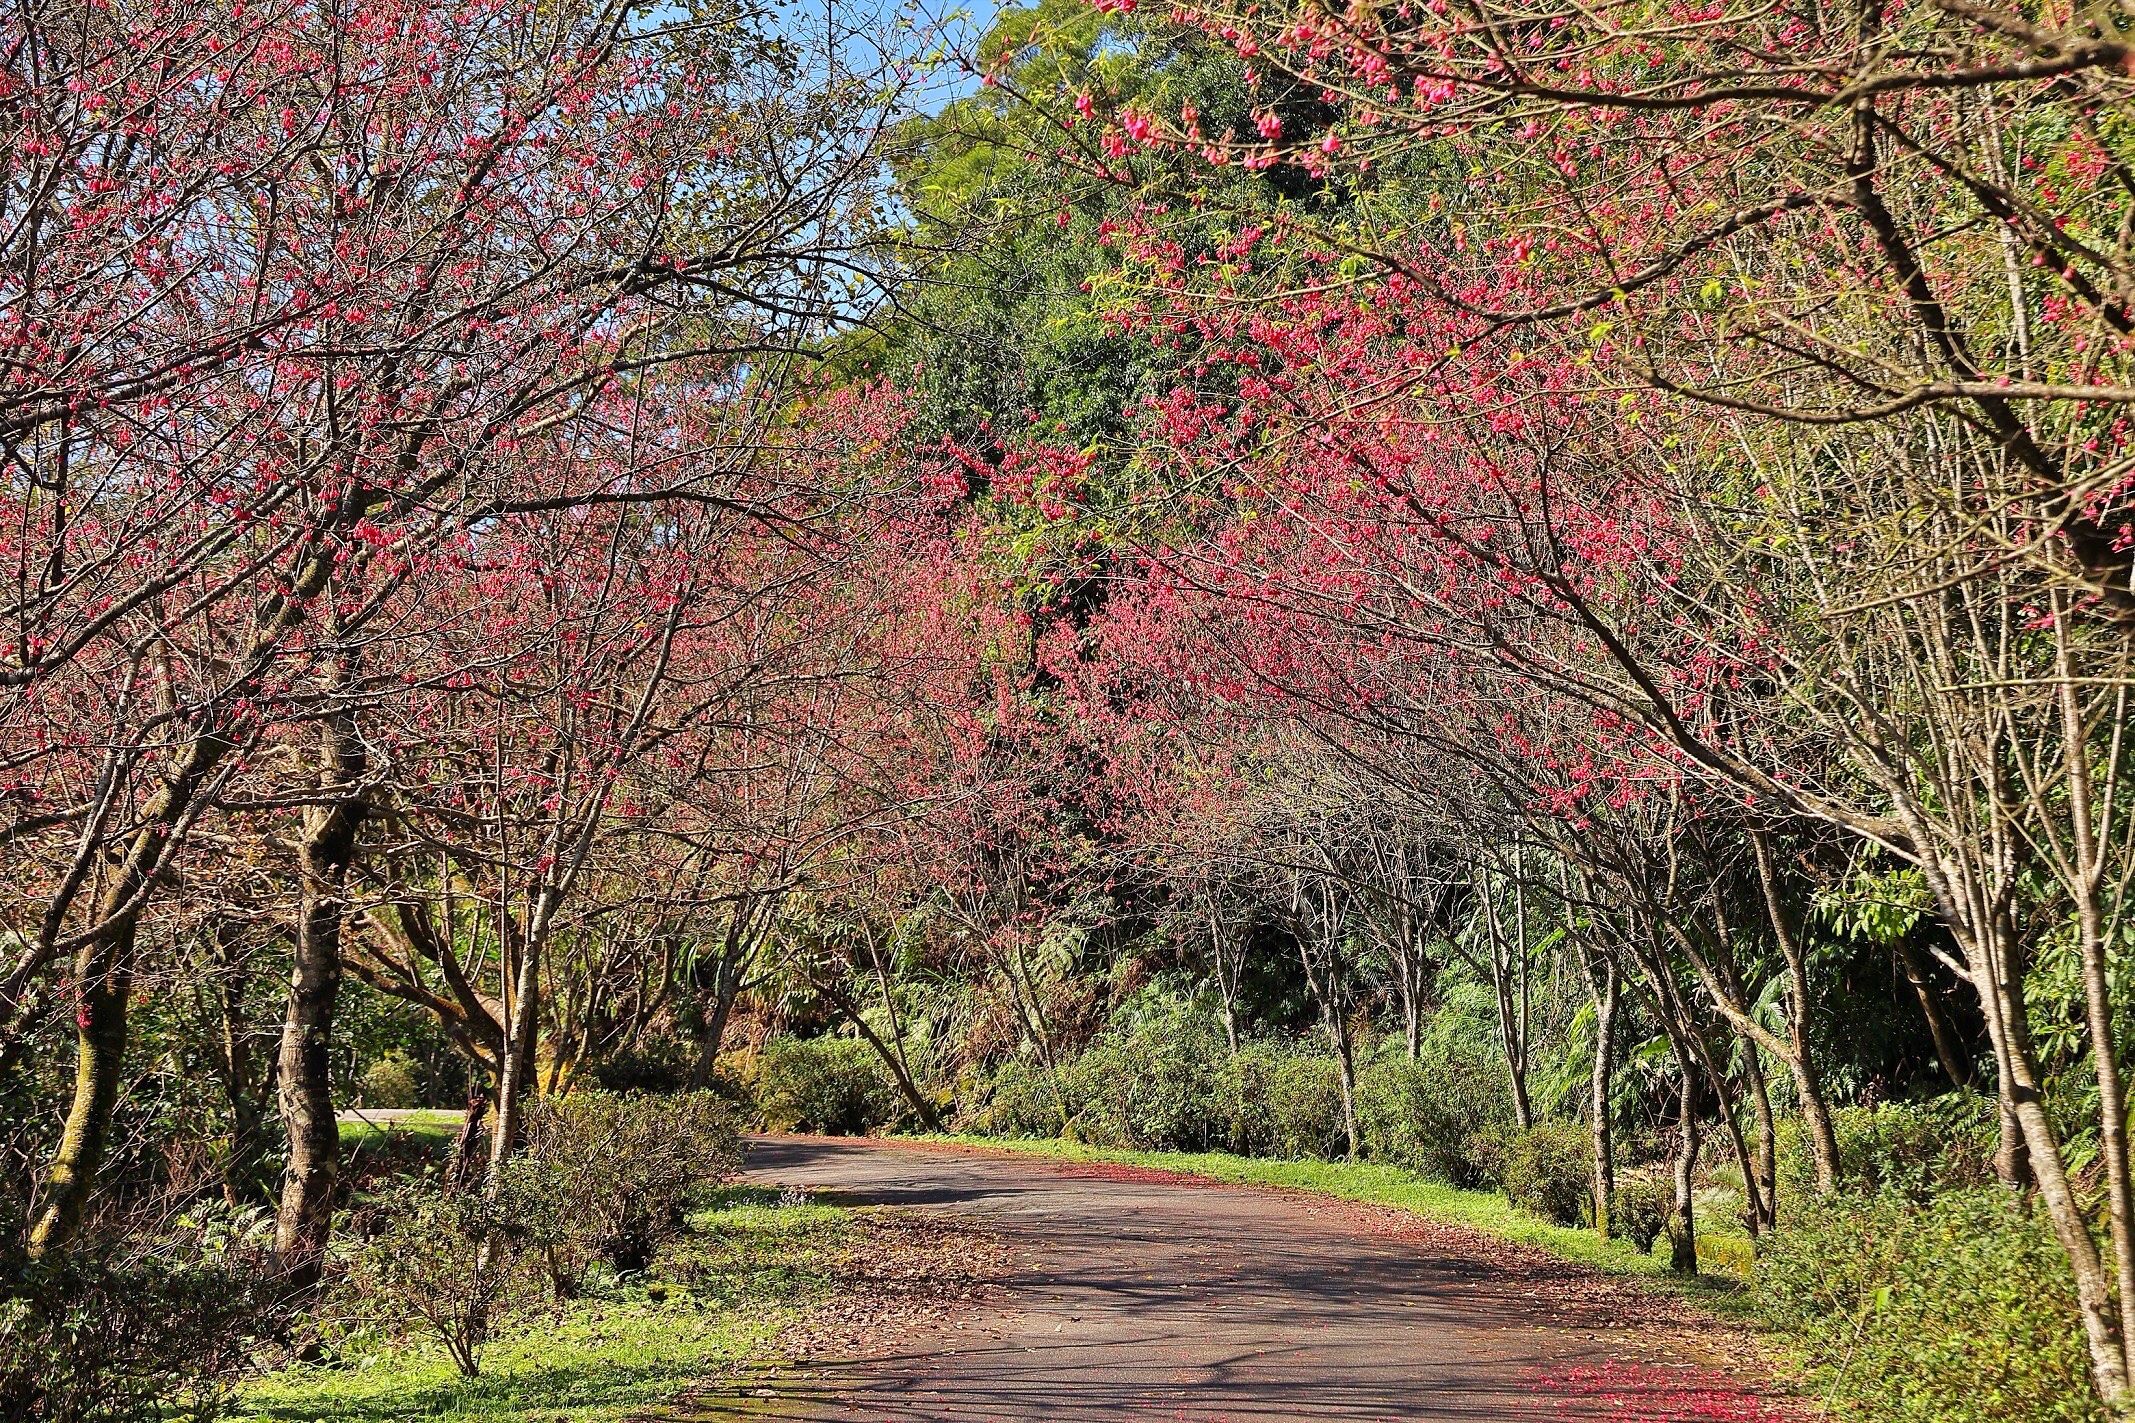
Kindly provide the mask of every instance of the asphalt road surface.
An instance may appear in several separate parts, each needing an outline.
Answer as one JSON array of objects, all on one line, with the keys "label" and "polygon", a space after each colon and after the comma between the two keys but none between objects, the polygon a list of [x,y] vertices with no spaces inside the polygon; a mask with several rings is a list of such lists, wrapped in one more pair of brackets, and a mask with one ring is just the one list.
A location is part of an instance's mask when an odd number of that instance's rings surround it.
[{"label": "asphalt road surface", "polygon": [[1171,1420],[1175,1423],[1375,1423],[1379,1420],[1589,1419],[1619,1416],[1553,1381],[1596,1361],[1607,1347],[1590,1323],[1576,1326],[1530,1282],[1468,1254],[1439,1253],[1373,1228],[1367,1217],[1296,1193],[1180,1183],[1130,1171],[1124,1180],[1054,1162],[856,1141],[772,1138],[753,1144],[747,1174],[758,1182],[820,1191],[836,1199],[962,1212],[1012,1245],[1017,1263],[998,1304],[845,1359],[822,1360],[778,1380],[777,1401],[748,1404],[752,1416],[942,1423],[1089,1423],[1093,1420]]}]

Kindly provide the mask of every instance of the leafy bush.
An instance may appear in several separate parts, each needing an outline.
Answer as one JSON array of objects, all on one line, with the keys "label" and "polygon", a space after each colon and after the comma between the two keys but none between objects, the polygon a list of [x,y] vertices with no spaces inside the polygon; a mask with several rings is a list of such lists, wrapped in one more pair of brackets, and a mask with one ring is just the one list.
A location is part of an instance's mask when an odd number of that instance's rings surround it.
[{"label": "leafy bush", "polygon": [[1612,1232],[1634,1244],[1641,1253],[1650,1253],[1663,1230],[1673,1202],[1673,1183],[1655,1173],[1637,1172],[1619,1176],[1613,1205]]},{"label": "leafy bush", "polygon": [[1480,1150],[1476,1135],[1503,1121],[1508,1114],[1501,1074],[1480,1064],[1447,1057],[1414,1061],[1392,1053],[1382,1053],[1360,1071],[1358,1108],[1365,1153],[1373,1159],[1398,1164],[1458,1187],[1477,1188],[1498,1185],[1499,1176],[1486,1143]]},{"label": "leafy bush", "polygon": [[1003,1064],[993,1078],[984,1104],[967,1124],[978,1133],[1010,1137],[1056,1137],[1061,1131],[1064,1114],[1052,1077],[1038,1064],[1013,1058]]},{"label": "leafy bush", "polygon": [[626,1051],[611,1055],[593,1064],[592,1073],[596,1084],[604,1091],[668,1093],[683,1091],[689,1087],[697,1065],[695,1045],[662,1038],[642,1040]]},{"label": "leafy bush", "polygon": [[808,1039],[780,1039],[767,1044],[759,1057],[758,1106],[767,1127],[776,1131],[813,1131],[834,1134],[863,1134],[894,1123],[901,1114],[901,1098],[876,1054],[863,1042],[847,1038],[823,1037]]},{"label": "leafy bush", "polygon": [[480,1355],[525,1268],[528,1244],[546,1230],[546,1219],[530,1216],[528,1194],[514,1189],[491,1195],[478,1186],[455,1187],[427,1181],[400,1184],[372,1198],[362,1216],[367,1233],[350,1247],[339,1286],[349,1311],[399,1334],[423,1326],[436,1335],[463,1377],[478,1376]]},{"label": "leafy bush", "polygon": [[1075,1127],[1083,1138],[1097,1144],[1145,1149],[1198,1151],[1222,1142],[1227,1134],[1220,1102],[1227,1049],[1219,1024],[1188,1002],[1163,998],[1147,1016],[1098,1038],[1072,1066],[1073,1094],[1080,1105]]},{"label": "leafy bush", "polygon": [[1544,1121],[1526,1131],[1512,1134],[1507,1140],[1503,1179],[1504,1194],[1517,1206],[1563,1225],[1577,1225],[1587,1218],[1591,1204],[1590,1160],[1587,1134],[1577,1123]]},{"label": "leafy bush", "polygon": [[657,1097],[588,1092],[537,1101],[528,1113],[524,1165],[535,1178],[520,1185],[526,1218],[559,1223],[541,1238],[560,1291],[569,1293],[594,1257],[625,1273],[648,1268],[656,1251],[682,1228],[685,1204],[695,1195],[731,1179],[742,1163],[740,1125],[735,1108],[721,1095],[708,1091]]},{"label": "leafy bush", "polygon": [[[1843,1107],[1832,1112],[1837,1149],[1836,1171],[1841,1185],[1871,1191],[1890,1186],[1923,1198],[1939,1189],[1980,1186],[1992,1183],[1998,1129],[1991,1100],[1974,1094],[1949,1093],[1923,1103],[1886,1103],[1871,1107]],[[1814,1195],[1813,1164],[1800,1123],[1791,1119],[1781,1125],[1781,1200]]]},{"label": "leafy bush", "polygon": [[1266,1084],[1266,1101],[1275,1154],[1288,1158],[1317,1157],[1330,1159],[1342,1154],[1346,1146],[1338,1065],[1332,1056],[1293,1051],[1277,1056]]},{"label": "leafy bush", "polygon": [[418,1107],[420,1100],[420,1083],[417,1064],[405,1053],[394,1051],[379,1058],[363,1072],[359,1085],[359,1099],[362,1106],[375,1109],[404,1109]]},{"label": "leafy bush", "polygon": [[1922,1202],[1895,1188],[1806,1200],[1766,1242],[1756,1272],[1758,1306],[1771,1323],[1800,1339],[1811,1362],[1827,1372],[1831,1397],[1862,1415],[1895,1423],[2081,1423],[2104,1418],[2087,1385],[2086,1357],[2068,1264],[2046,1225],[1997,1187],[1949,1191]]},{"label": "leafy bush", "polygon": [[1285,1052],[1276,1044],[1246,1043],[1235,1053],[1226,1053],[1218,1072],[1212,1114],[1216,1145],[1233,1153],[1248,1156],[1265,1156],[1277,1154],[1277,1131],[1269,1102],[1269,1085]]},{"label": "leafy bush", "polygon": [[272,1222],[261,1212],[205,1207],[163,1229],[128,1237],[91,1235],[47,1259],[0,1258],[0,1419],[37,1419],[42,1423],[130,1423],[173,1419],[210,1420],[223,1410],[273,1309],[275,1289],[267,1264]]}]

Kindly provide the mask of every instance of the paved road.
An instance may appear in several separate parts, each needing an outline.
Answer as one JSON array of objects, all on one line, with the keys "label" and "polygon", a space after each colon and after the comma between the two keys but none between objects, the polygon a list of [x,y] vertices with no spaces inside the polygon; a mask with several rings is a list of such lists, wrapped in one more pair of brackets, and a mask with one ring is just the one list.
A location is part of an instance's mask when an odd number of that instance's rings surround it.
[{"label": "paved road", "polygon": [[1562,1327],[1530,1288],[1471,1259],[1439,1258],[1341,1211],[1290,1193],[1103,1176],[1046,1162],[857,1142],[768,1138],[753,1147],[748,1173],[759,1181],[823,1191],[860,1202],[936,1208],[973,1216],[1014,1245],[1018,1264],[1002,1302],[978,1320],[947,1324],[860,1359],[817,1361],[805,1377],[778,1382],[776,1417],[940,1423],[1092,1423],[1096,1420],[1164,1419],[1179,1423],[1376,1423],[1380,1420],[1506,1420],[1594,1418],[1586,1402],[1536,1382],[1597,1358],[1593,1332]]}]

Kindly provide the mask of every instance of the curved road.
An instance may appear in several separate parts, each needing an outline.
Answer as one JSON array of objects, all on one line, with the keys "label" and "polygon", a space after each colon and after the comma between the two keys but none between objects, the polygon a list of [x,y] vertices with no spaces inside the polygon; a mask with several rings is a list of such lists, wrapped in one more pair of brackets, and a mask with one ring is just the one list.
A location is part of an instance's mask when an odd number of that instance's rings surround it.
[{"label": "curved road", "polygon": [[1199,1184],[1034,1159],[846,1140],[768,1138],[752,1144],[748,1175],[761,1183],[800,1187],[856,1202],[939,1209],[971,1216],[1014,1248],[1015,1268],[1004,1295],[973,1318],[900,1340],[858,1359],[818,1361],[777,1381],[778,1402],[748,1404],[752,1416],[941,1423],[1093,1423],[1097,1420],[1159,1419],[1182,1423],[1365,1423],[1380,1420],[1508,1420],[1625,1417],[1597,1409],[1591,1391],[1553,1381],[1604,1359],[1609,1294],[1567,1315],[1549,1285],[1475,1256],[1394,1236],[1384,1215],[1294,1193]]}]

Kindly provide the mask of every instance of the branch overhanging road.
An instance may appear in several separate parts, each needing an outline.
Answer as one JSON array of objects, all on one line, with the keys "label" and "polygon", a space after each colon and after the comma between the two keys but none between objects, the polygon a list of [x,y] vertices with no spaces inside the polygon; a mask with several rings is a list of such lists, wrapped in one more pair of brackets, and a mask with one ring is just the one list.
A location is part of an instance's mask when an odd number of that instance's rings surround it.
[{"label": "branch overhanging road", "polygon": [[753,1142],[747,1176],[755,1182],[822,1193],[833,1200],[953,1212],[1011,1245],[1017,1265],[997,1303],[845,1358],[815,1359],[777,1379],[776,1400],[743,1403],[746,1416],[926,1423],[1093,1423],[1097,1420],[1161,1419],[1184,1423],[1377,1423],[1381,1420],[1780,1418],[1764,1397],[1708,1370],[1687,1389],[1664,1367],[1610,1361],[1682,1354],[1686,1337],[1680,1313],[1656,1330],[1637,1316],[1674,1308],[1627,1283],[1603,1280],[1475,1239],[1388,1212],[1287,1191],[1221,1186],[1156,1173],[971,1151],[866,1141],[772,1137]]}]

